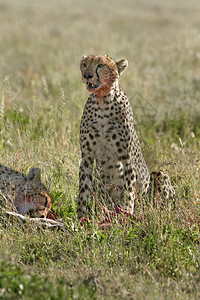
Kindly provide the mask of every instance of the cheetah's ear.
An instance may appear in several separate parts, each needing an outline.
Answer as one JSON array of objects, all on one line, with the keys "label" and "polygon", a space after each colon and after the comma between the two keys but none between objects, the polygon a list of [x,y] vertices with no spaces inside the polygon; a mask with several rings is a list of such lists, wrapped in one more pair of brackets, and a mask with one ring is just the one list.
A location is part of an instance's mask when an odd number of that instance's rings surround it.
[{"label": "cheetah's ear", "polygon": [[125,59],[123,59],[117,62],[116,63],[118,70],[119,75],[121,75],[128,66],[128,61]]},{"label": "cheetah's ear", "polygon": [[83,55],[83,56],[81,60],[81,61],[85,59],[86,57],[87,59],[87,55]]},{"label": "cheetah's ear", "polygon": [[40,168],[32,167],[34,168],[31,168],[27,176],[25,177],[29,180],[31,180],[35,179],[33,180],[37,179],[41,181],[41,172]]}]

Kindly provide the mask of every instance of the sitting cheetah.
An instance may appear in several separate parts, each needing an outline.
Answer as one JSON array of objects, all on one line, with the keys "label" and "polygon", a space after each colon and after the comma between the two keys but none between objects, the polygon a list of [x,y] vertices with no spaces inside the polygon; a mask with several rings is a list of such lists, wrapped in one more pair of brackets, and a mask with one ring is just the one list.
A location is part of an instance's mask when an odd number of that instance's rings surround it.
[{"label": "sitting cheetah", "polygon": [[119,77],[128,66],[128,62],[124,59],[116,62],[108,56],[94,55],[89,55],[82,58],[80,66],[83,81],[86,85],[87,89],[91,94],[86,103],[81,121],[80,130],[80,144],[82,157],[79,174],[79,196],[77,210],[78,218],[86,215],[86,207],[88,198],[92,191],[93,171],[93,163],[96,162],[96,168],[100,175],[100,193],[106,196],[105,192],[109,190],[110,197],[105,197],[113,200],[107,205],[121,206],[133,214],[134,205],[134,201],[152,192],[151,183],[154,180],[154,187],[158,188],[159,192],[163,192],[163,196],[167,198],[171,197],[174,193],[169,178],[165,173],[161,171],[150,174],[143,156],[139,140],[134,127],[134,121],[132,108],[127,97],[124,92],[119,86],[118,81]]},{"label": "sitting cheetah", "polygon": [[19,172],[4,166],[0,164],[0,198],[2,203],[4,203],[8,200],[11,205],[13,202],[19,214],[31,213],[32,216],[42,217],[46,217],[52,205],[50,196],[45,186],[41,182],[41,170],[38,168],[32,168],[29,172],[27,176]]}]

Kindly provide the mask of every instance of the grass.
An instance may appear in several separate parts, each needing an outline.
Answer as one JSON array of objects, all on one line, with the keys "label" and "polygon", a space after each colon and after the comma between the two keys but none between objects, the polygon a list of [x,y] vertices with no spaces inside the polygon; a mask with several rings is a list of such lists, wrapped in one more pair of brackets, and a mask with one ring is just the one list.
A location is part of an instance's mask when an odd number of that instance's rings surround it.
[{"label": "grass", "polygon": [[[68,223],[69,216],[73,221],[77,229],[52,230],[21,224],[6,217],[4,211],[0,212],[0,299],[200,299],[200,264],[199,253],[200,195],[199,180],[200,158],[199,154],[200,138],[200,88],[199,65],[200,60],[199,21],[200,4],[198,0],[166,1],[148,0],[97,1],[58,0],[44,1],[36,0],[30,3],[24,0],[1,0],[0,8],[0,162],[25,173],[33,166],[41,168],[43,180],[50,190],[53,200],[54,210]],[[130,66],[122,76],[120,81],[132,104],[143,151],[150,170],[163,169],[168,172],[176,189],[176,201],[165,208],[147,208],[137,221],[119,225],[116,219],[113,226],[104,230],[100,230],[95,217],[92,224],[81,228],[76,218],[76,201],[78,193],[78,172],[80,159],[79,138],[79,128],[82,111],[88,94],[81,82],[79,67],[79,61],[83,55],[93,53],[108,54],[115,59],[127,58]]]}]

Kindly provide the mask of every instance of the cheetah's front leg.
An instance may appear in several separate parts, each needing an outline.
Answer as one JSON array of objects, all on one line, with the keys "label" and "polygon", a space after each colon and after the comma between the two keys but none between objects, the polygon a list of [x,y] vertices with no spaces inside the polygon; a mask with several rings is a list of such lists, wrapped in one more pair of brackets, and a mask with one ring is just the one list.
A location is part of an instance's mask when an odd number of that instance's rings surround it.
[{"label": "cheetah's front leg", "polygon": [[120,150],[120,154],[118,158],[118,161],[122,163],[124,171],[123,172],[124,182],[125,202],[125,207],[124,207],[128,212],[132,214],[134,210],[134,203],[137,195],[136,186],[136,181],[137,177],[135,169],[131,162],[130,156],[126,148],[126,145],[123,145],[125,146],[120,149],[122,149],[122,153]]},{"label": "cheetah's front leg", "polygon": [[132,214],[134,210],[134,207],[137,193],[136,186],[136,173],[134,168],[131,164],[129,157],[129,155],[127,155],[127,160],[126,158],[123,162],[125,171],[125,176],[126,188],[128,192],[128,197],[127,195],[128,200],[126,204],[126,210],[130,213]]},{"label": "cheetah's front leg", "polygon": [[79,197],[78,201],[77,210],[78,218],[85,217],[86,217],[86,208],[87,200],[90,194],[92,183],[92,177],[93,163],[93,159],[92,161],[91,157],[83,157],[81,163],[79,173]]}]

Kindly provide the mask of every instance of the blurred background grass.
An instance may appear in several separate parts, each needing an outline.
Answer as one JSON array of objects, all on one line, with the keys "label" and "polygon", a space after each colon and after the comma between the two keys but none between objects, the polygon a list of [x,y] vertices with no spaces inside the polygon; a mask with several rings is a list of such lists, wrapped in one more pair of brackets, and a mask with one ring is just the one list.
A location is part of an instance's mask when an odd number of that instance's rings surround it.
[{"label": "blurred background grass", "polygon": [[[163,231],[151,230],[148,222],[141,225],[146,233],[147,241],[136,228],[136,234],[130,235],[128,230],[127,244],[124,235],[119,254],[124,258],[124,265],[121,261],[122,274],[117,276],[117,268],[114,272],[117,280],[110,276],[109,253],[102,254],[108,237],[98,233],[95,240],[97,254],[95,258],[86,252],[91,235],[81,233],[62,249],[62,255],[55,259],[54,254],[62,243],[68,243],[61,236],[49,232],[49,246],[44,246],[47,238],[43,231],[35,241],[34,233],[29,232],[29,236],[18,228],[1,229],[2,253],[7,249],[8,261],[12,258],[12,248],[17,249],[17,258],[13,258],[14,265],[20,263],[22,267],[22,279],[26,272],[30,273],[32,266],[28,257],[32,255],[31,249],[40,249],[38,254],[33,251],[35,261],[34,270],[39,275],[45,263],[54,265],[47,275],[58,274],[59,264],[64,265],[59,274],[65,276],[69,266],[75,265],[72,277],[79,282],[74,291],[75,295],[70,294],[70,287],[63,291],[64,284],[70,286],[69,282],[59,280],[53,299],[66,296],[72,299],[78,294],[80,299],[95,297],[90,282],[81,277],[98,272],[100,265],[96,262],[101,261],[108,283],[105,287],[101,276],[99,293],[103,297],[102,288],[106,290],[105,295],[111,299],[113,285],[120,288],[113,295],[132,300],[130,293],[140,298],[145,296],[145,290],[149,291],[149,299],[161,299],[168,295],[172,300],[174,296],[173,291],[177,290],[176,296],[181,298],[189,293],[198,292],[198,280],[191,278],[192,286],[187,286],[187,271],[195,276],[199,266],[197,255],[198,251],[199,231],[191,232],[188,226],[199,223],[199,177],[200,159],[199,152],[200,130],[200,2],[196,0],[187,1],[129,0],[91,1],[65,0],[35,0],[31,2],[23,0],[0,1],[0,162],[25,173],[31,166],[41,167],[43,174],[43,180],[50,189],[56,212],[65,219],[69,216],[75,219],[75,202],[78,190],[78,172],[80,156],[79,143],[79,128],[82,111],[88,95],[81,81],[79,66],[80,59],[85,54],[108,54],[116,60],[126,58],[130,65],[119,81],[129,98],[132,105],[144,154],[150,170],[163,169],[168,172],[176,189],[176,210],[164,222],[161,214],[153,215],[159,224],[165,222],[171,227],[167,229],[169,249],[176,250],[178,240],[182,241],[183,248],[176,257],[166,251],[166,243],[162,244],[156,254],[147,249],[163,237]],[[113,261],[118,260],[115,248],[118,247],[117,239],[123,235],[121,231],[113,231],[109,243]],[[126,283],[132,275],[138,283],[138,290]],[[129,256],[125,254],[124,244],[130,245]],[[50,284],[46,277],[42,282],[48,290]],[[176,275],[183,281],[179,288],[176,283]],[[131,255],[135,263],[130,268],[128,259]],[[31,282],[24,280],[24,285],[31,290]],[[194,258],[192,263],[188,258],[190,250]],[[9,277],[2,265],[1,273]],[[149,270],[146,266],[150,261],[154,261]],[[13,267],[9,265],[10,274],[14,274]],[[43,294],[44,299],[49,299],[45,290]],[[76,277],[77,267],[82,271]],[[63,293],[60,297],[57,292],[60,288]],[[183,228],[183,232],[177,230],[176,226]],[[70,253],[70,262],[65,256]],[[86,291],[87,295],[83,293],[82,284]],[[136,250],[139,245],[144,250]],[[32,280],[38,283],[38,277]],[[156,239],[151,242],[152,235]],[[122,292],[124,284],[126,292]],[[138,277],[134,274],[140,271]],[[136,242],[135,236],[139,236]]]}]

